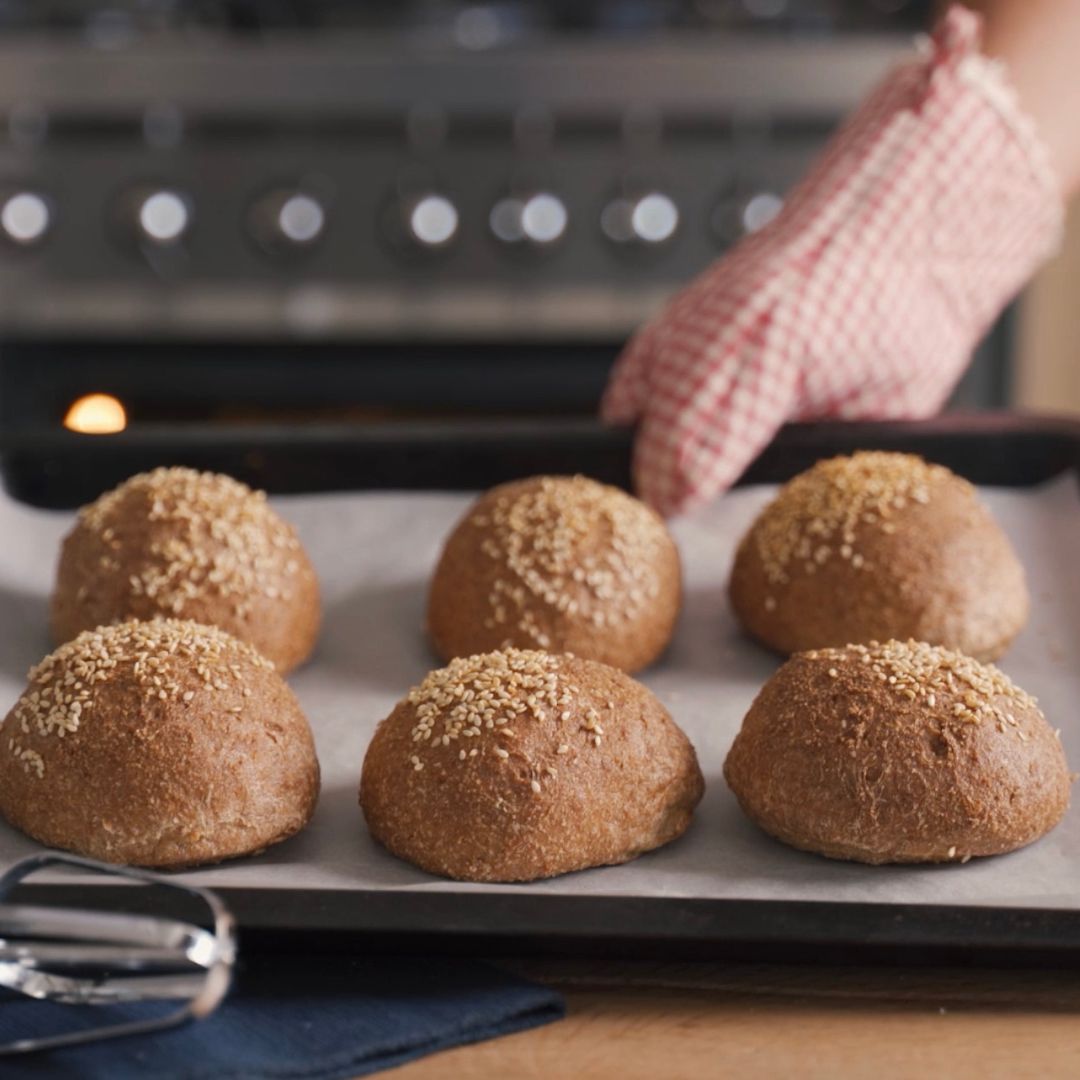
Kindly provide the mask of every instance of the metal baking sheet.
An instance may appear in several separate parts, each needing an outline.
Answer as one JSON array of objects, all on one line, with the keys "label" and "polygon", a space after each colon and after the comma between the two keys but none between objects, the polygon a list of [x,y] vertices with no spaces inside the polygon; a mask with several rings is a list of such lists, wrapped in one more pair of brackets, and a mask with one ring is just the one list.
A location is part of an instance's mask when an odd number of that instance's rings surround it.
[{"label": "metal baking sheet", "polygon": [[[1080,946],[1080,807],[1044,841],[1013,855],[941,867],[870,867],[834,862],[788,849],[762,834],[742,816],[721,777],[722,760],[752,698],[779,661],[741,637],[726,606],[725,584],[736,541],[774,488],[754,486],[735,490],[700,516],[673,524],[685,563],[686,604],[673,645],[663,660],[643,676],[696,745],[709,788],[696,820],[684,839],[624,866],[591,870],[529,885],[479,886],[438,880],[386,854],[370,841],[356,804],[361,759],[374,725],[435,662],[421,633],[425,588],[443,536],[471,499],[471,494],[354,492],[277,498],[278,509],[296,524],[320,573],[326,618],[318,653],[291,681],[313,724],[325,780],[316,819],[304,834],[256,858],[187,873],[184,878],[220,889],[232,899],[246,925],[448,935],[676,937],[684,941],[876,938],[883,941],[999,942],[1041,947]],[[1038,696],[1051,723],[1060,728],[1071,764],[1080,768],[1080,726],[1074,705],[1080,698],[1080,577],[1074,570],[1080,543],[1080,499],[1072,472],[1030,488],[986,488],[983,495],[1009,533],[1027,567],[1033,600],[1033,617],[1001,665],[1019,684]],[[46,601],[59,540],[72,514],[31,509],[4,496],[0,508],[0,707],[7,708],[21,691],[26,669],[47,650]],[[33,842],[0,825],[0,866],[38,849]]]}]

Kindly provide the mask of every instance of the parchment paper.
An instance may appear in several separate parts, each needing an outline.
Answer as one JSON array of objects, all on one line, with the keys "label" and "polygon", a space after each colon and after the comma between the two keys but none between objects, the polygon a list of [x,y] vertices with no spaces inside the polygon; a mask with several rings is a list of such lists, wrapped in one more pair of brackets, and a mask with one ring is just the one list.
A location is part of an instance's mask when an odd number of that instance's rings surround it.
[{"label": "parchment paper", "polygon": [[[725,585],[735,544],[773,489],[747,488],[730,494],[700,516],[673,525],[686,565],[686,603],[674,642],[664,660],[642,676],[693,740],[707,781],[707,792],[691,830],[678,842],[623,866],[592,870],[525,886],[476,886],[441,881],[391,857],[370,841],[356,802],[361,761],[374,725],[436,663],[421,632],[426,583],[444,536],[473,496],[462,494],[348,494],[280,498],[274,503],[297,527],[321,575],[326,620],[316,657],[291,679],[316,734],[324,787],[314,822],[303,834],[260,856],[182,875],[189,881],[220,887],[475,891],[522,889],[541,893],[863,901],[1080,908],[1080,805],[1046,839],[1014,855],[937,867],[870,867],[836,862],[791,850],[765,836],[743,817],[720,775],[724,756],[756,691],[779,662],[740,636],[726,606]],[[1021,685],[1038,697],[1050,722],[1061,729],[1071,766],[1080,766],[1080,492],[1070,476],[1033,490],[987,489],[983,496],[1009,533],[1028,571],[1033,601],[1032,620],[1000,665]],[[27,668],[50,649],[45,608],[59,542],[73,516],[30,509],[0,495],[0,708],[6,712],[22,690]],[[0,822],[0,867],[40,847]]]}]

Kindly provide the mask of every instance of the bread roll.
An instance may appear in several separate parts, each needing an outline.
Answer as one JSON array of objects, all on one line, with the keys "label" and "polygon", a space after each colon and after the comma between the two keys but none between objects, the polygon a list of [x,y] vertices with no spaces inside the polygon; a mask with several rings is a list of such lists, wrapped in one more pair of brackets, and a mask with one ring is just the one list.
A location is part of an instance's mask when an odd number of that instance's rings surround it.
[{"label": "bread roll", "polygon": [[52,603],[52,629],[58,644],[97,626],[133,618],[178,617],[218,626],[255,647],[285,673],[307,659],[316,641],[320,619],[318,585],[313,568],[294,531],[268,505],[264,495],[227,476],[181,468],[164,468],[135,476],[80,511],[76,525],[63,542]]},{"label": "bread roll", "polygon": [[542,476],[503,485],[486,492],[467,512],[447,540],[429,589],[428,626],[436,650],[444,660],[510,647],[572,653],[633,672],[655,661],[671,639],[681,601],[681,573],[678,552],[660,517],[642,503],[618,489],[581,477]]},{"label": "bread roll", "polygon": [[853,642],[911,638],[945,646],[986,661],[1000,656],[1027,620],[1029,604],[1024,571],[1004,533],[980,501],[974,486],[944,468],[907,454],[868,452],[822,461],[784,486],[755,522],[738,548],[729,585],[732,607],[747,632],[768,647],[783,654]]},{"label": "bread roll", "polygon": [[746,814],[765,831],[792,846],[831,857],[875,864],[960,861],[1012,851],[1041,837],[1059,822],[1068,806],[1071,779],[1059,739],[1032,698],[998,670],[951,651],[919,642],[893,642],[805,652],[791,658],[762,689],[747,715],[725,763],[724,776]]},{"label": "bread roll", "polygon": [[219,629],[177,619],[122,623],[83,633],[51,654],[29,672],[29,685],[0,727],[0,812],[13,825],[44,844],[110,862],[174,868],[213,862],[260,851],[293,835],[310,820],[318,795],[319,769],[310,728],[293,694],[263,656]]},{"label": "bread roll", "polygon": [[624,862],[682,835],[703,792],[703,781],[693,747],[651,692],[618,670],[589,660],[534,651],[508,650],[456,660],[431,674],[379,725],[364,760],[359,800],[372,836],[394,854],[432,873],[462,880],[497,882],[531,881],[594,866]]}]

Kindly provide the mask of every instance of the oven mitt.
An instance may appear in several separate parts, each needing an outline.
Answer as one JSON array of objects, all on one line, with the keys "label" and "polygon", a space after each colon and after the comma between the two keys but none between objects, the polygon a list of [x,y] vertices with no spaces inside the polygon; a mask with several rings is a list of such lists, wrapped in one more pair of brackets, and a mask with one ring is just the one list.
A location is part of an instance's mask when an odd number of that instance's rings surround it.
[{"label": "oven mitt", "polygon": [[[301,955],[287,951],[247,955],[233,992],[212,1016],[173,1030],[68,1049],[0,1059],[0,1076],[7,1080],[142,1080],[336,1080],[363,1076],[450,1047],[527,1029],[562,1017],[565,1008],[559,993],[473,960],[437,957],[351,956],[347,953]],[[32,1000],[0,990],[0,1041],[141,1015],[167,1012],[160,1003],[119,1006],[68,1006]]]},{"label": "oven mitt", "polygon": [[634,453],[634,480],[641,496],[666,515],[689,511],[727,489],[787,420],[919,418],[938,411],[964,370],[975,345],[1010,299],[1058,245],[1063,223],[1063,199],[1048,153],[1013,94],[1002,67],[979,53],[981,21],[975,13],[956,7],[949,11],[924,54],[894,70],[837,134],[773,223],[745,240],[681,293],[631,340],[615,367],[601,407],[607,422],[638,424]]}]

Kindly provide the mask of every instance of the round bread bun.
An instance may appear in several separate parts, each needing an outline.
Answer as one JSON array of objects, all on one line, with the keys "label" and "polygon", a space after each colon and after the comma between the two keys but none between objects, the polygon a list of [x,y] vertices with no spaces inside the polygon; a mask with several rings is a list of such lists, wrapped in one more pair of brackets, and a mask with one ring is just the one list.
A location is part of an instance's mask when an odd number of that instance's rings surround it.
[{"label": "round bread bun", "polygon": [[1059,739],[1032,698],[997,669],[948,650],[923,643],[894,641],[801,653],[786,662],[761,691],[747,715],[725,763],[724,776],[746,814],[766,832],[794,847],[835,858],[875,864],[960,861],[1012,851],[1041,837],[1059,822],[1068,807],[1071,779]]},{"label": "round bread bun", "polygon": [[823,461],[785,485],[757,519],[738,547],[729,587],[732,607],[747,633],[781,654],[854,642],[915,639],[946,646],[985,661],[999,657],[1027,621],[1029,603],[1024,571],[1009,541],[980,500],[974,487],[948,470],[908,454],[865,452]]},{"label": "round bread bun", "polygon": [[436,650],[444,660],[512,647],[570,653],[634,672],[655,661],[671,639],[681,602],[681,568],[677,549],[661,518],[644,504],[619,489],[583,477],[541,476],[502,485],[487,492],[470,508],[448,537],[430,585],[427,625]]},{"label": "round bread bun", "polygon": [[216,628],[177,619],[117,624],[84,633],[57,649],[29,672],[29,685],[0,727],[0,812],[12,825],[44,844],[110,862],[176,869],[259,852],[295,834],[311,820],[319,789],[319,770],[311,730],[292,692],[264,656]]},{"label": "round bread bun", "polygon": [[359,801],[373,837],[394,854],[430,872],[459,880],[498,882],[530,881],[600,865],[622,863],[682,835],[705,788],[693,747],[652,693],[620,671],[589,660],[537,651],[509,650],[459,659],[427,676],[377,728],[364,760]]},{"label": "round bread bun", "polygon": [[52,602],[51,619],[54,638],[59,644],[88,629],[133,618],[177,617],[217,626],[257,649],[285,673],[307,659],[317,639],[320,617],[318,585],[313,568],[292,527],[271,510],[264,495],[227,476],[181,468],[162,468],[132,477],[80,511],[76,525],[63,541]]}]

